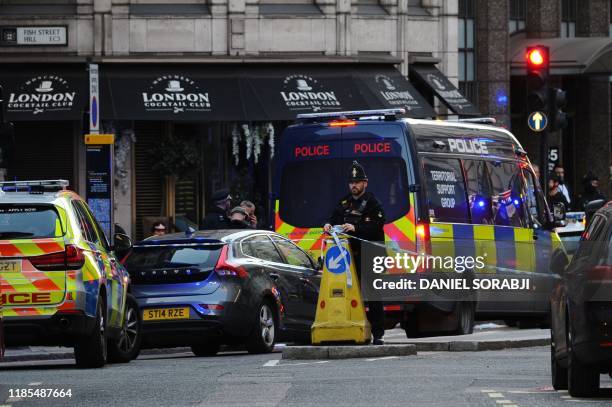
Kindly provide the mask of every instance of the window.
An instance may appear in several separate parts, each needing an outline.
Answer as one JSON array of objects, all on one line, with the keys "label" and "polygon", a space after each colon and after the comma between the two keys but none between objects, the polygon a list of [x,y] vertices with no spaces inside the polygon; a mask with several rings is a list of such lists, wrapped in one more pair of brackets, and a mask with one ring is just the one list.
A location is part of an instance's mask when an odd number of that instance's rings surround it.
[{"label": "window", "polygon": [[523,173],[526,184],[526,196],[525,203],[527,206],[527,216],[529,216],[532,222],[542,226],[546,224],[547,215],[545,202],[542,196],[542,191],[536,188],[535,175],[531,172],[523,168]]},{"label": "window", "polygon": [[79,222],[79,226],[84,238],[91,243],[98,244],[99,240],[98,236],[86,213],[83,208],[78,201],[73,201],[72,204],[76,214]]},{"label": "window", "polygon": [[259,13],[262,15],[299,15],[321,15],[322,13],[319,7],[311,0],[261,0],[259,4]]},{"label": "window", "polygon": [[383,8],[378,0],[355,0],[357,14],[366,15],[379,15],[384,16],[388,14],[384,7]]},{"label": "window", "polygon": [[110,250],[110,246],[108,243],[107,237],[97,220],[89,208],[84,202],[79,202],[85,212],[89,217],[91,223],[96,233],[100,238],[102,245],[106,250]]},{"label": "window", "polygon": [[284,263],[280,255],[273,242],[265,235],[259,235],[246,239],[241,243],[242,251],[245,255],[258,258],[267,261],[279,263]]},{"label": "window", "polygon": [[77,0],[0,0],[0,7],[2,11],[0,14],[11,15],[23,15],[27,16],[34,15],[72,15],[77,13]]},{"label": "window", "polygon": [[0,207],[0,239],[22,239],[45,238],[61,237],[63,234],[60,218],[55,208],[51,205],[3,204]]},{"label": "window", "polygon": [[[320,227],[324,225],[341,198],[348,193],[348,173],[353,158],[341,159],[312,160],[289,163],[284,167],[281,181],[280,216],[286,222],[294,226],[307,228]],[[368,191],[373,193],[381,203],[384,210],[387,223],[391,222],[405,215],[409,210],[407,170],[405,161],[399,157],[381,158],[358,158],[369,179]]]},{"label": "window", "polygon": [[461,168],[460,161],[456,159],[424,157],[423,162],[425,182],[426,182],[428,207],[430,220],[434,222],[469,223],[469,217],[467,207],[463,175]]},{"label": "window", "polygon": [[577,4],[576,0],[561,0],[561,37],[575,37],[576,18]]},{"label": "window", "polygon": [[217,246],[209,245],[211,246],[193,247],[167,246],[144,246],[134,248],[126,260],[125,266],[128,270],[143,269],[168,268],[189,267],[193,266],[204,269],[211,269],[215,267],[222,249],[222,245]]},{"label": "window", "polygon": [[309,257],[301,250],[289,241],[282,239],[277,239],[275,242],[278,248],[283,255],[286,260],[287,264],[300,267],[309,268],[313,267]]},{"label": "window", "polygon": [[458,55],[459,67],[458,71],[459,81],[459,89],[464,96],[474,104],[477,104],[477,92],[475,54],[475,31],[474,8],[474,0],[459,0],[459,16],[458,25],[459,29],[458,38]]},{"label": "window", "polygon": [[511,34],[515,32],[520,31],[525,29],[526,19],[526,0],[509,0],[509,33]]},{"label": "window", "polygon": [[504,226],[527,227],[528,223],[523,200],[525,189],[518,165],[513,163],[491,162],[479,160],[465,160],[464,163],[467,179],[468,200],[473,224],[490,224]]}]

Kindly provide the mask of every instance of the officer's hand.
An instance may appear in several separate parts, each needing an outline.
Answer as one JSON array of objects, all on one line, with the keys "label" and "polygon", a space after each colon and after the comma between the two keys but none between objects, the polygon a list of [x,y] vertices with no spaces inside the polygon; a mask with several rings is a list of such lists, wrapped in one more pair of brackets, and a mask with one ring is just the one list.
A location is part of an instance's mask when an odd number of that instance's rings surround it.
[{"label": "officer's hand", "polygon": [[344,232],[354,232],[355,230],[355,226],[349,223],[346,223],[342,225]]},{"label": "officer's hand", "polygon": [[332,225],[328,223],[329,224],[325,224],[323,228],[326,233],[330,233],[332,226]]}]

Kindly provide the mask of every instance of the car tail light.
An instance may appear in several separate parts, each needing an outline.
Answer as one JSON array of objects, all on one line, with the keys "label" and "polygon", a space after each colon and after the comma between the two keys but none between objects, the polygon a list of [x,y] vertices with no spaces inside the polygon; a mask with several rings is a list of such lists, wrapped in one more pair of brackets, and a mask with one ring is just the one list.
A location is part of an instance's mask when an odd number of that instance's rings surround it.
[{"label": "car tail light", "polygon": [[587,270],[586,274],[587,280],[591,282],[596,281],[603,281],[612,282],[612,266],[604,265],[599,265]]},{"label": "car tail light", "polygon": [[228,245],[224,245],[222,249],[220,256],[215,267],[215,272],[220,276],[224,276],[247,277],[248,273],[244,267],[233,263],[228,260],[229,254],[228,256],[229,249]]},{"label": "car tail light", "polygon": [[28,259],[35,268],[42,271],[51,271],[74,270],[79,269],[85,264],[85,257],[82,249],[74,245],[66,245],[64,251],[40,256],[30,257]]},{"label": "car tail light", "polygon": [[220,311],[224,309],[224,306],[219,304],[199,304],[203,307],[202,308],[209,310],[213,310]]}]

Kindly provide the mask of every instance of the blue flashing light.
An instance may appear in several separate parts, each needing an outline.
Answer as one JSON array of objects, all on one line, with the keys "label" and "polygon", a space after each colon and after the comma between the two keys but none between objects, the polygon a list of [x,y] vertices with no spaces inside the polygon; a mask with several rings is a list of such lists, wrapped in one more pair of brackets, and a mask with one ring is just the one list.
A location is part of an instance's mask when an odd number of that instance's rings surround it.
[{"label": "blue flashing light", "polygon": [[513,202],[515,206],[519,206],[520,205],[520,201],[518,199],[514,199]]},{"label": "blue flashing light", "polygon": [[506,106],[508,103],[508,96],[502,91],[501,91],[497,94],[496,99],[496,101],[499,106]]},{"label": "blue flashing light", "polygon": [[481,208],[483,208],[485,205],[485,201],[483,200],[479,200],[477,203],[477,205]]}]

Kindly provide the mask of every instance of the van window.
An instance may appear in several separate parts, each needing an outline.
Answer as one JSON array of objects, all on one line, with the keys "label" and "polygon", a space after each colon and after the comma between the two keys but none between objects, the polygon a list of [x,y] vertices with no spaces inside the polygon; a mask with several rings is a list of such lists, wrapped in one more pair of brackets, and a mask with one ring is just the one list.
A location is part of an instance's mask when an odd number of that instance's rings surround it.
[{"label": "van window", "polygon": [[470,203],[470,208],[473,224],[490,224],[504,226],[527,227],[528,223],[523,200],[526,192],[519,166],[515,163],[483,161],[479,160],[464,160],[464,166],[467,176],[468,199]]},{"label": "van window", "polygon": [[[288,163],[283,169],[282,174],[280,193],[280,217],[286,222],[296,227],[309,228],[323,226],[342,197],[348,194],[348,180],[349,172],[353,158],[340,159],[314,160]],[[409,210],[409,195],[406,162],[400,157],[367,157],[357,160],[364,168],[369,180],[367,191],[373,193],[381,203],[385,212],[387,222],[391,222],[405,215]]]},{"label": "van window", "polygon": [[526,194],[527,216],[530,216],[533,222],[538,222],[540,226],[545,226],[547,217],[546,205],[541,192],[536,186],[535,179],[535,175],[531,172],[523,168],[523,173],[526,184]]},{"label": "van window", "polygon": [[465,194],[464,179],[459,159],[423,157],[424,174],[427,191],[427,199],[430,219],[434,222],[469,223],[469,218]]}]

